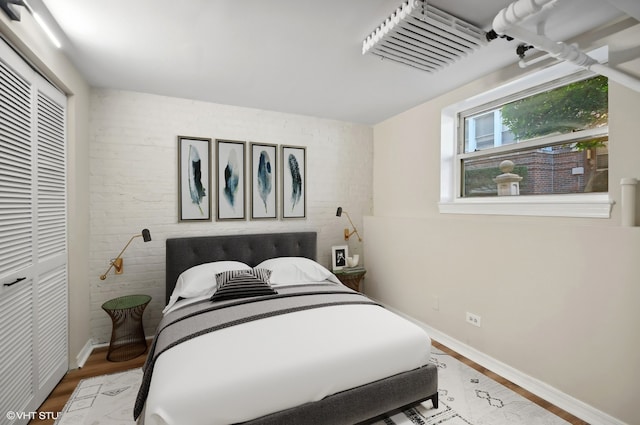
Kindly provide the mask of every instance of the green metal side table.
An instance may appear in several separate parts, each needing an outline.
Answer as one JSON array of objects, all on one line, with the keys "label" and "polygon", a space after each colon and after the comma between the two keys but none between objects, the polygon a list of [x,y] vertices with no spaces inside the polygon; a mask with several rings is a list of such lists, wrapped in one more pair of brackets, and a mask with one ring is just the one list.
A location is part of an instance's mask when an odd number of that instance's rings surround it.
[{"label": "green metal side table", "polygon": [[147,295],[129,295],[116,298],[105,302],[102,307],[112,319],[112,331],[110,343],[107,355],[107,360],[116,362],[130,360],[146,352],[147,346],[142,320],[143,312],[150,301],[151,297]]},{"label": "green metal side table", "polygon": [[361,281],[366,273],[365,267],[356,267],[348,268],[347,267],[333,272],[336,276],[343,284],[352,289],[356,291],[361,292]]}]

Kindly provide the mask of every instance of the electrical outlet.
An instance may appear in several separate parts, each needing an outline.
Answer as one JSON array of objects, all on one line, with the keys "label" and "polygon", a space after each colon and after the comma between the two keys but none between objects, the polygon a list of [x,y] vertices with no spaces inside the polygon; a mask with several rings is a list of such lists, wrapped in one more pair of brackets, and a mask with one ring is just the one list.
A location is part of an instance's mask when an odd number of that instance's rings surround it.
[{"label": "electrical outlet", "polygon": [[432,298],[432,309],[436,311],[439,311],[439,297],[436,295],[435,294]]},{"label": "electrical outlet", "polygon": [[481,327],[481,317],[478,315],[468,312],[466,314],[466,322],[472,325],[479,327]]}]

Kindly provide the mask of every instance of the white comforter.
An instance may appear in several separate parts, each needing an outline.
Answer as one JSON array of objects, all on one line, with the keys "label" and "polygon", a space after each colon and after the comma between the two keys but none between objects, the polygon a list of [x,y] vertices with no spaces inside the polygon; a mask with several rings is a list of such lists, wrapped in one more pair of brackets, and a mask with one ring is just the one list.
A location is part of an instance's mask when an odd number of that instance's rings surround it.
[{"label": "white comforter", "polygon": [[429,362],[431,342],[427,334],[416,325],[378,306],[368,305],[342,305],[301,311],[251,322],[200,336],[176,346],[159,356],[155,366],[143,417],[145,425],[226,425],[250,420],[278,411],[321,399],[329,395],[425,365]]}]

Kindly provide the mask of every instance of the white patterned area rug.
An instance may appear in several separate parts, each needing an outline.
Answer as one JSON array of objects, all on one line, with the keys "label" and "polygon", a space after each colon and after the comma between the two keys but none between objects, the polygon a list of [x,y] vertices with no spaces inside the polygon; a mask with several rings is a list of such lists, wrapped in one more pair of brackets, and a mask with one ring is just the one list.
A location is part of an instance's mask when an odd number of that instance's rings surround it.
[{"label": "white patterned area rug", "polygon": [[[439,408],[434,410],[430,400],[416,407],[377,422],[375,425],[524,425],[565,425],[569,423],[445,353],[432,347],[432,362],[438,366],[439,392]],[[135,425],[132,415],[133,407],[142,376],[141,368],[130,371],[81,380],[55,424],[59,425]]]},{"label": "white patterned area rug", "polygon": [[133,409],[142,378],[142,370],[138,368],[124,372],[99,376],[81,380],[68,401],[55,424],[62,425],[134,425],[133,414]]},{"label": "white patterned area rug", "polygon": [[439,409],[433,409],[431,401],[427,401],[417,407],[378,422],[374,425],[434,425],[438,424],[449,425],[569,425],[566,421],[445,353],[432,346],[431,360],[438,368]]}]

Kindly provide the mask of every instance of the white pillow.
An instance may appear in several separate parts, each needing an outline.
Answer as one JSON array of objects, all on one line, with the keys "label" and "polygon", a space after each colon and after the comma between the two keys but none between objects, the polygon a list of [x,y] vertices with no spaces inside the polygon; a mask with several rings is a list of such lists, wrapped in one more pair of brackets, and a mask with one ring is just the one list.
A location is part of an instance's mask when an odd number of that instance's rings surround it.
[{"label": "white pillow", "polygon": [[328,280],[335,283],[341,283],[334,274],[318,263],[310,259],[302,257],[279,257],[266,260],[255,267],[258,268],[263,268],[271,270],[270,285],[281,285],[305,283],[316,282],[320,282]]},{"label": "white pillow", "polygon": [[206,263],[192,267],[180,274],[178,278],[174,289],[167,305],[163,311],[163,313],[167,311],[177,302],[179,298],[192,298],[207,295],[211,295],[215,290],[217,285],[216,278],[216,274],[227,271],[234,270],[252,270],[249,266],[244,263],[236,261],[219,261],[217,262]]}]

